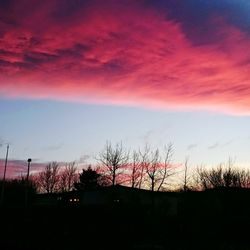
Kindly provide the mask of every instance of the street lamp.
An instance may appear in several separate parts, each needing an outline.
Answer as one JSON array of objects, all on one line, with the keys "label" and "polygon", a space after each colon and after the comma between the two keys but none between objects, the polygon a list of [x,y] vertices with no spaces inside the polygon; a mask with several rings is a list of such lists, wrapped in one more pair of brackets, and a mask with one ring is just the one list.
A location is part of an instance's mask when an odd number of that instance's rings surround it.
[{"label": "street lamp", "polygon": [[28,184],[29,175],[30,171],[30,164],[32,160],[30,157],[27,161],[28,163],[28,168],[27,175],[27,179],[26,180]]},{"label": "street lamp", "polygon": [[26,180],[26,185],[25,200],[25,204],[27,208],[28,205],[28,195],[29,181],[30,168],[30,164],[32,160],[30,157],[27,161],[28,165],[27,175]]}]

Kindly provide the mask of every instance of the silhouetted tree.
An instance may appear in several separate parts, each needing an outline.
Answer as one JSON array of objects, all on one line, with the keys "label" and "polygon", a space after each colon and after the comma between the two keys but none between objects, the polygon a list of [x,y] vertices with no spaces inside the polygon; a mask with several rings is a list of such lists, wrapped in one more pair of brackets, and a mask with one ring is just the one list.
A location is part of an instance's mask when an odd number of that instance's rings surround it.
[{"label": "silhouetted tree", "polygon": [[184,173],[182,181],[180,190],[185,192],[192,189],[193,186],[191,181],[191,177],[192,177],[189,173],[189,159],[190,158],[186,157],[185,161],[183,165],[184,165],[184,171],[183,171]]},{"label": "silhouetted tree", "polygon": [[151,191],[154,191],[157,182],[160,181],[158,174],[158,173],[160,166],[161,162],[160,161],[159,151],[157,148],[156,150],[151,152],[151,154],[150,158],[148,158],[145,167],[146,165],[146,172],[148,176],[149,180],[150,186]]},{"label": "silhouetted tree", "polygon": [[123,148],[122,143],[118,144],[117,144],[113,147],[111,143],[107,142],[105,147],[103,151],[100,154],[98,158],[98,159],[101,164],[102,169],[103,167],[103,173],[110,181],[113,186],[122,182],[121,178],[119,180],[119,176],[120,178],[122,174],[123,169],[127,164],[129,159],[129,155],[127,151]]},{"label": "silhouetted tree", "polygon": [[166,184],[166,180],[171,176],[175,174],[174,168],[172,167],[170,163],[172,158],[173,152],[173,148],[172,144],[166,145],[162,157],[160,153],[159,149],[153,150],[148,150],[146,155],[144,155],[143,160],[143,165],[145,166],[146,172],[149,180],[150,190],[152,191],[156,191],[154,190],[160,191],[164,184]]},{"label": "silhouetted tree", "polygon": [[207,170],[203,168],[198,168],[197,171],[198,180],[200,185],[202,189],[224,188],[249,188],[250,186],[250,173],[249,171],[237,169],[232,167],[231,162],[229,162],[227,166],[220,165],[216,168],[211,169]]},{"label": "silhouetted tree", "polygon": [[59,189],[60,178],[59,171],[59,164],[56,162],[51,162],[53,163],[49,163],[45,168],[45,170],[39,173],[37,179],[37,184],[41,192],[45,192],[50,193],[57,192]]},{"label": "silhouetted tree", "polygon": [[171,164],[173,153],[173,144],[171,143],[167,144],[169,145],[165,145],[163,155],[163,164],[160,169],[160,183],[158,187],[157,191],[161,191],[160,190],[165,183],[168,178],[169,177],[175,174],[175,170]]},{"label": "silhouetted tree", "polygon": [[73,188],[75,183],[77,182],[78,176],[76,170],[77,172],[77,167],[75,166],[75,162],[71,162],[73,163],[68,163],[60,173],[60,178],[59,185],[60,191],[65,192],[71,191]]},{"label": "silhouetted tree", "polygon": [[147,167],[149,163],[148,157],[149,155],[150,149],[148,145],[146,145],[145,144],[144,151],[139,150],[140,163],[139,167],[140,169],[140,173],[138,187],[140,190],[142,186],[143,185],[146,172]]},{"label": "silhouetted tree", "polygon": [[140,154],[138,152],[134,151],[133,150],[132,159],[132,160],[131,164],[128,164],[130,172],[130,177],[131,187],[134,188],[139,186],[141,178],[141,174],[142,166],[140,160]]},{"label": "silhouetted tree", "polygon": [[74,184],[75,188],[79,191],[80,190],[86,190],[93,189],[97,188],[100,184],[99,182],[100,174],[97,173],[97,171],[92,169],[90,165],[87,169],[83,169],[82,171],[83,172],[79,174],[79,182],[78,182]]}]

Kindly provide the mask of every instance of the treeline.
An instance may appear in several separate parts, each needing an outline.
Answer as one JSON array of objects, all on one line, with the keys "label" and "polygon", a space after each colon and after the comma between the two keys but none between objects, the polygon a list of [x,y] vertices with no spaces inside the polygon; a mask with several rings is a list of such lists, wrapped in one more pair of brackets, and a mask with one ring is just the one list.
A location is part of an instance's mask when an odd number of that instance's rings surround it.
[{"label": "treeline", "polygon": [[90,165],[79,174],[77,172],[77,167],[74,162],[61,166],[56,162],[49,163],[42,172],[32,176],[32,180],[37,188],[38,192],[44,192],[49,193],[70,191],[76,189],[80,189],[92,187],[122,185],[130,186],[134,188],[145,189],[149,189],[153,191],[161,191],[165,189],[169,178],[177,173],[177,167],[172,163],[173,149],[173,145],[169,144],[162,150],[156,149],[152,149],[148,146],[141,150],[130,152],[123,147],[122,143],[114,145],[108,142],[102,152],[96,157],[97,163],[94,167]]},{"label": "treeline", "polygon": [[[174,148],[172,144],[168,144],[161,150],[157,148],[153,149],[148,145],[141,149],[131,152],[123,147],[122,143],[114,145],[108,142],[96,158],[97,164],[83,169],[81,173],[78,173],[78,168],[75,162],[68,163],[63,166],[56,162],[51,162],[40,172],[31,176],[28,181],[31,188],[37,192],[42,193],[47,193],[66,192],[74,190],[78,190],[91,189],[103,186],[125,185],[133,188],[146,189],[153,191],[163,191],[171,189],[175,191],[204,190],[218,188],[250,188],[250,172],[246,170],[235,168],[230,160],[226,164],[222,164],[217,167],[208,169],[200,167],[190,170],[188,158],[184,164],[174,164],[173,159]],[[13,185],[18,182],[21,185],[26,185],[24,179],[20,180],[15,180]],[[11,181],[7,183],[10,185]]]},{"label": "treeline", "polygon": [[43,171],[33,177],[33,181],[38,191],[50,193],[57,192],[65,192],[73,190],[79,190],[98,187],[102,186],[121,185],[129,186],[133,188],[144,189],[148,189],[152,191],[163,191],[171,189],[176,191],[203,190],[218,188],[250,188],[250,172],[246,170],[235,168],[231,160],[214,168],[207,169],[200,167],[190,170],[188,158],[184,164],[174,164],[173,159],[174,148],[172,143],[166,145],[161,151],[159,148],[153,149],[148,145],[141,149],[131,152],[124,148],[122,143],[114,145],[107,142],[102,152],[96,157],[97,163],[95,167],[90,165],[78,174],[76,164],[73,162],[60,167],[58,163],[54,162],[48,164]]}]

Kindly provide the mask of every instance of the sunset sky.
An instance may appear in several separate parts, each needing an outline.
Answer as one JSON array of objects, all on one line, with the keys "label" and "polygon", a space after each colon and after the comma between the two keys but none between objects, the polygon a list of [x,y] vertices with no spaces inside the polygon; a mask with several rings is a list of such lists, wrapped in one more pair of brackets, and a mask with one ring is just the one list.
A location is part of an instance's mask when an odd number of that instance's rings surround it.
[{"label": "sunset sky", "polygon": [[136,149],[147,143],[160,147],[170,142],[174,144],[174,162],[183,162],[188,155],[193,166],[200,164],[213,165],[226,161],[230,157],[241,166],[250,166],[250,7],[249,0],[78,0],[0,0],[0,159],[5,157],[6,143],[10,143],[10,163],[14,174],[24,171],[24,160],[31,157],[39,168],[40,163],[54,160],[61,161],[93,161],[94,157],[104,146],[107,139],[114,143],[122,141],[127,148]]}]

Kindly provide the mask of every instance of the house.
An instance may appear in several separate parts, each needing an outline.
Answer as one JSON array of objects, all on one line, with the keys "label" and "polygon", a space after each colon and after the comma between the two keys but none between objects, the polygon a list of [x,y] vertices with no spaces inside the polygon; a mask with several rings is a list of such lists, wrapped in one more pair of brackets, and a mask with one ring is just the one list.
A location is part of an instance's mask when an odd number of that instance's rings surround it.
[{"label": "house", "polygon": [[108,207],[112,206],[121,207],[128,207],[132,208],[139,207],[143,207],[148,210],[153,208],[156,209],[158,213],[162,213],[169,216],[173,216],[177,215],[178,207],[179,194],[172,192],[152,192],[148,190],[138,189],[124,186],[116,185],[117,186],[102,187],[97,189],[82,191],[73,191],[64,193],[44,194],[38,194],[36,199],[34,203],[35,206],[65,206],[94,207]]}]

